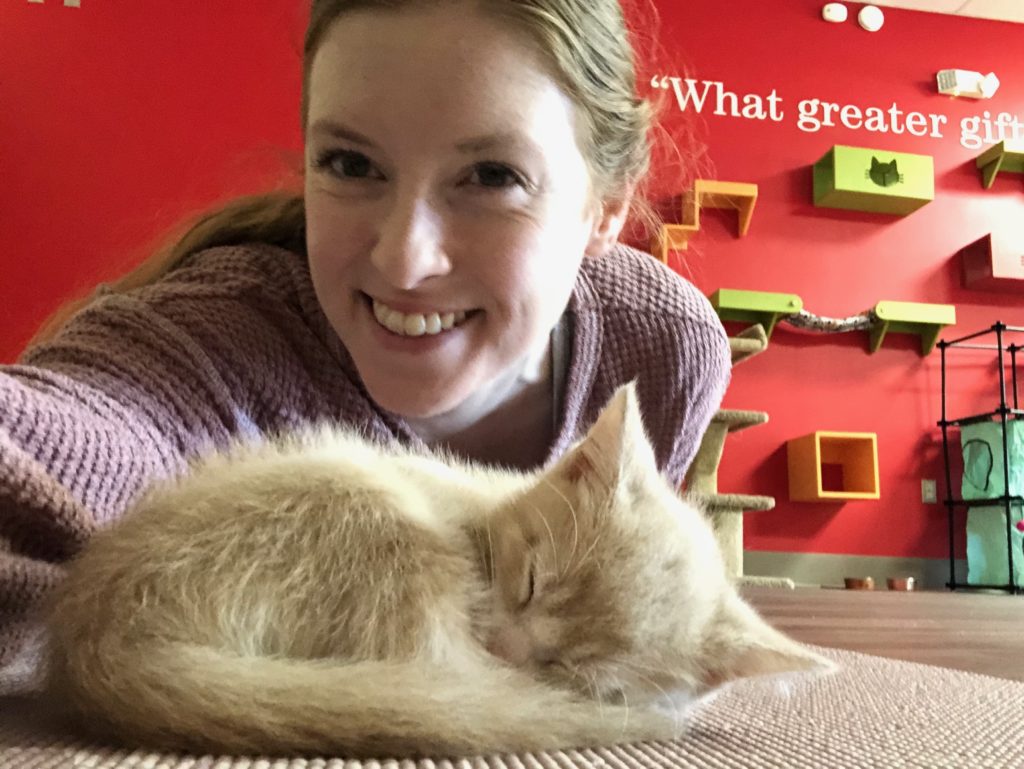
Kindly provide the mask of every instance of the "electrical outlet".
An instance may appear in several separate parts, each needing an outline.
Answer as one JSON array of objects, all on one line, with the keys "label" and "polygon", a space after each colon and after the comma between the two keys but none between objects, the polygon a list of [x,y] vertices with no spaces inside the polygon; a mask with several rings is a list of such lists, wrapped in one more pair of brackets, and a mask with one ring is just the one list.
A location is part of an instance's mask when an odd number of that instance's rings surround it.
[{"label": "electrical outlet", "polygon": [[937,503],[937,490],[936,481],[933,479],[922,479],[921,484],[921,498],[923,503]]}]

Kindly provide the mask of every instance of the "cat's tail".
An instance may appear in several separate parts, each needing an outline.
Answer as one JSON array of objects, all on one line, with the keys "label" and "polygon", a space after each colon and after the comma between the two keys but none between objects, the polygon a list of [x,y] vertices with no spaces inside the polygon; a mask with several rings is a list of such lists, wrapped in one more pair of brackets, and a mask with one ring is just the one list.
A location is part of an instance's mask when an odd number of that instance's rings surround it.
[{"label": "cat's tail", "polygon": [[210,753],[281,755],[335,755],[357,757],[453,756],[579,747],[672,737],[676,727],[671,719],[655,713],[600,703],[542,685],[523,673],[509,668],[480,666],[470,674],[451,674],[417,661],[340,663],[330,661],[234,656],[209,647],[178,644],[128,652],[130,659],[109,658],[74,677],[76,683],[63,694],[80,714],[108,734],[154,747]]}]

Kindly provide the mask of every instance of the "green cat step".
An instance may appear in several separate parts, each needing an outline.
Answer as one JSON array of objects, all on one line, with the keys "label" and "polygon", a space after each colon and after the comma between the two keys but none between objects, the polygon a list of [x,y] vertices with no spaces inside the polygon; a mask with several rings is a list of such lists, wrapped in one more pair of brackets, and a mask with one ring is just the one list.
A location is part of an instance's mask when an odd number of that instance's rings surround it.
[{"label": "green cat step", "polygon": [[887,333],[903,333],[916,334],[921,337],[921,354],[926,355],[932,351],[942,330],[956,322],[955,306],[948,305],[887,301],[879,301],[874,310],[877,320],[870,332],[869,350],[872,354],[879,349]]},{"label": "green cat step", "polygon": [[763,327],[767,343],[778,321],[782,318],[800,312],[803,307],[802,299],[794,294],[728,289],[723,288],[716,291],[708,297],[714,309],[722,320],[746,322],[758,324]]},{"label": "green cat step", "polygon": [[988,189],[993,186],[997,174],[1001,171],[1021,174],[1024,173],[1024,142],[999,141],[976,158],[976,165],[981,171],[983,188]]},{"label": "green cat step", "polygon": [[835,145],[813,165],[813,201],[815,206],[901,215],[911,213],[934,199],[934,164],[931,156],[841,145]]}]

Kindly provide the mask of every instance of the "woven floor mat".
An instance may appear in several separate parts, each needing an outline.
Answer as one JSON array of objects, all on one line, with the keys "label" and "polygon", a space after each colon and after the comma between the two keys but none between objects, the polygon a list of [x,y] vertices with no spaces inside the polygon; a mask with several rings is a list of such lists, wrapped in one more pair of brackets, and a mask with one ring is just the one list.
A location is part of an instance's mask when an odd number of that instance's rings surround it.
[{"label": "woven floor mat", "polygon": [[335,758],[275,759],[191,757],[104,748],[61,736],[39,705],[24,699],[0,699],[0,769],[48,769],[70,767],[85,769],[471,769],[563,769],[570,767],[598,767],[602,769],[647,769],[654,767],[717,769],[761,768],[794,769],[823,769],[917,767],[932,769],[942,767],[1020,769],[1024,766],[1024,683],[835,650],[822,650],[842,666],[840,673],[812,680],[800,679],[784,688],[766,681],[747,681],[730,688],[695,715],[686,736],[674,742],[542,754],[480,758],[449,761],[347,761]]}]

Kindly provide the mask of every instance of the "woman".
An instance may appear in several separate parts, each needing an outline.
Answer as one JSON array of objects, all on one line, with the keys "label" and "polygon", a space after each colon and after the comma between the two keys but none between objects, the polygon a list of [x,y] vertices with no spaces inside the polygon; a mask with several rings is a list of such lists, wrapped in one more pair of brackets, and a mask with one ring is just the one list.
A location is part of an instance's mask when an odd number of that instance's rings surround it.
[{"label": "woman", "polygon": [[531,468],[558,456],[586,429],[617,386],[636,378],[644,418],[663,472],[678,484],[726,387],[729,369],[728,341],[707,302],[693,287],[648,256],[616,244],[634,193],[647,168],[649,106],[636,96],[631,52],[617,0],[453,0],[438,3],[314,0],[305,46],[302,114],[307,151],[303,196],[274,195],[245,200],[205,219],[178,246],[106,290],[30,348],[18,365],[0,369],[0,691],[26,686],[33,670],[33,611],[62,573],[61,566],[97,528],[115,519],[148,483],[181,471],[189,457],[241,435],[254,436],[329,418],[356,425],[373,440],[442,446],[479,461]]}]

